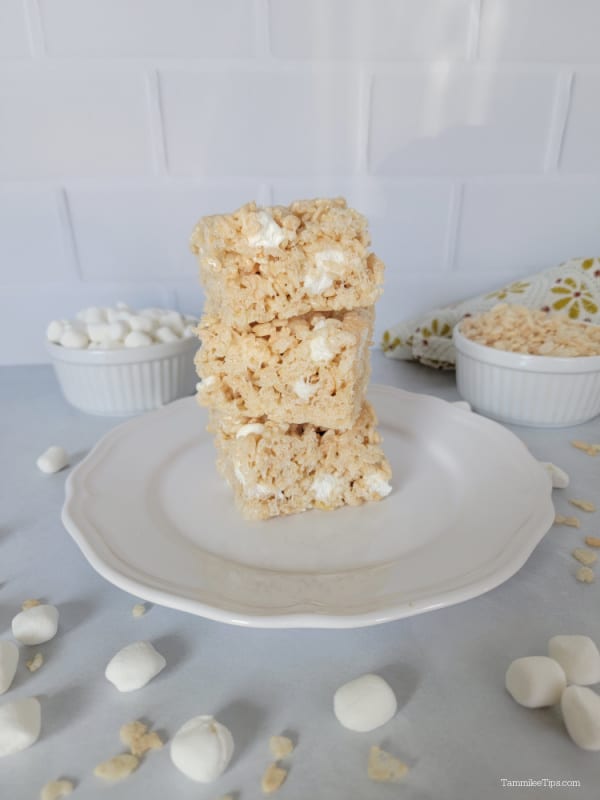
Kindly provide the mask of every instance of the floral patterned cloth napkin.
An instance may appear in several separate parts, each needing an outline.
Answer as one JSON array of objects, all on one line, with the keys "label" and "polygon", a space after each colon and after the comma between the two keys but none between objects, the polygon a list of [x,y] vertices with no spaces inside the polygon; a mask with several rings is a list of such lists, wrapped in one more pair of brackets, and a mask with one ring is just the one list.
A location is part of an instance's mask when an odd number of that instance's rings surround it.
[{"label": "floral patterned cloth napkin", "polygon": [[397,359],[413,360],[438,369],[452,369],[455,365],[455,353],[452,341],[452,331],[455,325],[465,317],[487,310],[500,302],[523,305],[536,309],[566,313],[572,319],[600,324],[600,258],[572,259],[560,265],[523,279],[485,295],[478,296],[444,308],[432,310],[415,319],[400,323],[384,332],[382,342],[382,348],[386,356]]}]

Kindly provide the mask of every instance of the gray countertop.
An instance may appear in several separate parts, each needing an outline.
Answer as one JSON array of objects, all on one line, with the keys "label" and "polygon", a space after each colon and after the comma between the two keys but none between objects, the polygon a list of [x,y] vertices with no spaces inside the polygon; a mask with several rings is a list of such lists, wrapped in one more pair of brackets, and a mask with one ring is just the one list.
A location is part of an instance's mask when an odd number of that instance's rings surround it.
[{"label": "gray countertop", "polygon": [[[10,622],[25,598],[39,597],[60,607],[60,632],[54,640],[37,648],[46,656],[44,666],[33,675],[26,670],[22,655],[15,682],[0,702],[35,694],[42,703],[42,735],[33,748],[0,760],[0,799],[32,800],[46,781],[64,775],[78,783],[74,797],[214,800],[227,792],[242,800],[261,797],[260,778],[269,761],[268,737],[286,730],[298,741],[287,782],[277,795],[283,800],[361,800],[399,796],[408,800],[550,797],[550,788],[502,788],[501,779],[579,780],[581,789],[558,788],[552,796],[595,798],[599,797],[600,755],[581,751],[569,739],[555,710],[523,710],[504,691],[504,673],[512,658],[544,653],[549,636],[559,633],[586,633],[600,643],[600,582],[586,586],[575,581],[576,564],[570,554],[586,534],[600,535],[600,515],[578,512],[583,529],[553,527],[517,575],[489,593],[459,605],[380,626],[351,630],[255,630],[228,626],[153,605],[139,620],[130,615],[135,599],[109,584],[93,571],[60,523],[66,471],[49,477],[36,470],[35,459],[49,444],[59,443],[79,460],[118,420],[83,415],[63,402],[50,367],[11,367],[0,370],[0,454],[2,461],[0,540],[0,638],[10,638]],[[168,739],[186,719],[200,713],[212,713],[232,729],[237,749],[227,773],[213,785],[193,784],[172,766],[167,750],[150,753],[134,775],[110,788],[92,775],[95,764],[121,752],[119,725],[136,718],[146,719]],[[571,475],[571,488],[554,492],[557,511],[571,513],[568,496],[600,501],[600,458],[591,458],[568,445],[573,437],[600,442],[599,419],[573,430],[514,429],[538,459],[557,462]],[[332,694],[339,684],[368,671],[383,675],[398,694],[399,712],[389,724],[370,734],[354,734],[340,727],[332,713]],[[102,676],[107,661],[121,646],[138,639],[150,639],[167,658],[167,668],[147,688],[120,695]],[[457,400],[454,375],[389,360],[374,352],[373,381]],[[410,772],[402,786],[372,784],[366,776],[366,755],[375,742],[409,762]]]}]

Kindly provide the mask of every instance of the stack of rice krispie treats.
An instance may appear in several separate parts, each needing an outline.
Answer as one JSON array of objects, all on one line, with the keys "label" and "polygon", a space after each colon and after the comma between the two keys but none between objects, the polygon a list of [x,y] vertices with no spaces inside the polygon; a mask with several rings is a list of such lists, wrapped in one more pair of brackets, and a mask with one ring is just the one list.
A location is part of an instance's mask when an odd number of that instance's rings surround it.
[{"label": "stack of rice krispie treats", "polygon": [[218,451],[217,468],[233,488],[238,508],[247,519],[261,519],[318,508],[329,509],[383,498],[390,492],[391,471],[380,445],[376,416],[365,395],[370,372],[369,352],[374,320],[374,304],[381,291],[384,264],[369,250],[370,241],[365,218],[347,206],[343,199],[318,199],[296,202],[288,207],[259,208],[252,202],[232,214],[203,217],[191,236],[192,251],[198,256],[206,300],[198,331],[202,344],[196,358],[199,403],[210,407],[210,428]]}]

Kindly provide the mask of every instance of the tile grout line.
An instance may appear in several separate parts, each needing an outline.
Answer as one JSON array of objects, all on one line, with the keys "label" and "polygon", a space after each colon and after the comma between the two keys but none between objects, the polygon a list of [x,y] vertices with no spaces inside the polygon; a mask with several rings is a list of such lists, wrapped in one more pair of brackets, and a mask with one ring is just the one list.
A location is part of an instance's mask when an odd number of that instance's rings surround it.
[{"label": "tile grout line", "polygon": [[71,265],[72,270],[77,277],[80,283],[84,283],[84,278],[80,262],[73,221],[70,208],[67,192],[64,187],[59,187],[55,193],[57,207],[60,223],[63,251],[66,259]]},{"label": "tile grout line", "polygon": [[159,73],[156,68],[145,73],[146,83],[146,92],[153,162],[155,177],[166,178],[169,172],[164,117],[162,110]]},{"label": "tile grout line", "polygon": [[467,62],[473,62],[477,61],[479,57],[481,21],[483,0],[471,0],[469,15],[470,16],[467,43]]},{"label": "tile grout line", "polygon": [[442,267],[442,273],[457,272],[456,256],[458,247],[458,243],[460,223],[463,205],[464,189],[464,184],[462,181],[453,183],[450,201],[447,222],[447,228],[445,240],[445,258]]},{"label": "tile grout line", "polygon": [[271,36],[270,17],[269,0],[254,0],[255,21],[254,34],[257,58],[263,61],[269,62],[273,60],[271,49]]},{"label": "tile grout line", "polygon": [[573,69],[565,69],[559,74],[553,108],[543,169],[545,173],[557,173],[559,169],[572,101],[575,74]]},{"label": "tile grout line", "polygon": [[39,0],[25,0],[24,5],[25,18],[31,58],[41,59],[47,56],[47,50],[43,26],[42,17]]},{"label": "tile grout line", "polygon": [[359,69],[358,80],[358,104],[359,122],[357,140],[356,144],[357,148],[357,175],[364,177],[369,176],[369,148],[371,124],[373,74],[367,69],[362,64]]}]

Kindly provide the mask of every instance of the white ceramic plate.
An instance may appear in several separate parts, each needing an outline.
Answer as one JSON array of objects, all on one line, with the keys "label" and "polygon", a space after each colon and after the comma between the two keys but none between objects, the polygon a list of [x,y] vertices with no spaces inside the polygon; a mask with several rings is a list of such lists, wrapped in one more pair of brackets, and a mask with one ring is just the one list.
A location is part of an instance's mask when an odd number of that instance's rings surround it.
[{"label": "white ceramic plate", "polygon": [[229,623],[260,627],[358,627],[392,620],[473,598],[505,581],[521,567],[555,518],[548,475],[517,437],[496,423],[432,397],[374,385],[368,394],[379,416],[385,451],[393,466],[393,492],[382,502],[330,512],[317,511],[260,522],[245,522],[234,509],[231,492],[216,472],[212,440],[205,431],[206,414],[191,397],[124,423],[107,434],[68,478],[63,522],[93,567],[110,582],[143,599]]}]

